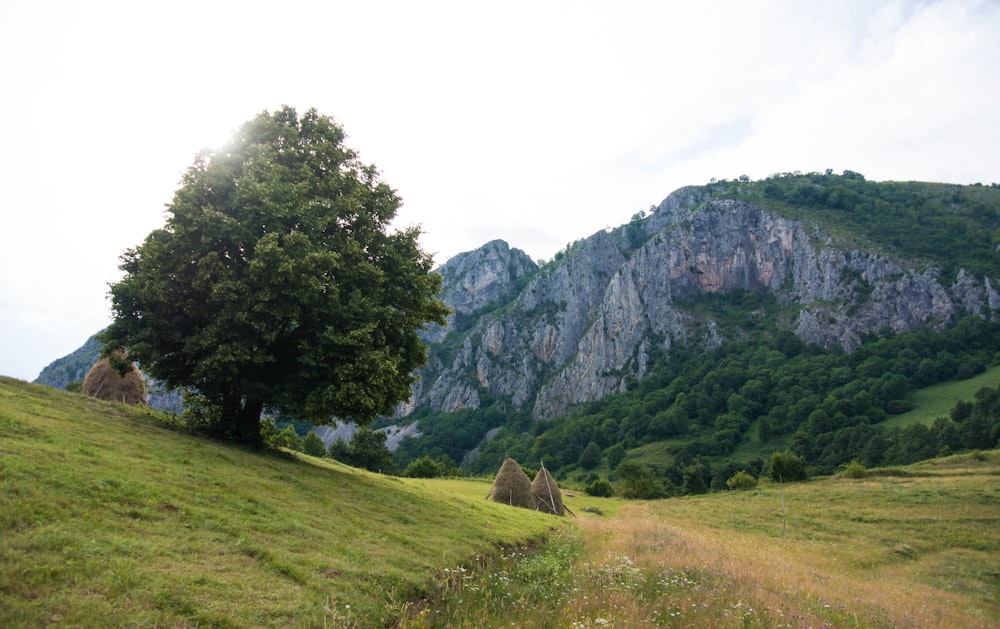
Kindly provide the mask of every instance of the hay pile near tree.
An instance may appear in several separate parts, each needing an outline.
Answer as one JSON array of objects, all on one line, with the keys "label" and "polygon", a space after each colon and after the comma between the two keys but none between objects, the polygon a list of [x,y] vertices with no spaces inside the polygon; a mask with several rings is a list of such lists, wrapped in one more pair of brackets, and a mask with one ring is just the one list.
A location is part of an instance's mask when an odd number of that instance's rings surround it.
[{"label": "hay pile near tree", "polygon": [[555,480],[542,463],[540,468],[530,486],[531,491],[535,498],[537,510],[556,515],[561,516],[565,515],[565,507],[563,503],[562,496]]},{"label": "hay pile near tree", "polygon": [[[103,357],[93,365],[86,375],[81,386],[81,394],[105,400],[122,402],[126,404],[136,404],[147,405],[145,382],[139,370],[133,363],[129,363],[124,355],[114,357],[113,361]],[[115,365],[123,365],[124,375],[117,370]]]},{"label": "hay pile near tree", "polygon": [[535,497],[531,490],[531,481],[521,468],[519,464],[510,457],[506,457],[497,474],[488,497],[496,502],[529,509],[536,509]]}]

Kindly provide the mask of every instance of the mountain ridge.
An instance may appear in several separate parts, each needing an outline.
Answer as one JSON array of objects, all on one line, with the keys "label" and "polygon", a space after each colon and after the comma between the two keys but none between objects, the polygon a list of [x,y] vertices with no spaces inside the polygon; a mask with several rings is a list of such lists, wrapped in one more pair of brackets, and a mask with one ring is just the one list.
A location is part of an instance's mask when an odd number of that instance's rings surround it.
[{"label": "mountain ridge", "polygon": [[[1000,306],[995,277],[975,276],[962,267],[949,284],[938,267],[873,251],[841,248],[825,227],[807,220],[779,215],[755,202],[689,187],[671,194],[649,216],[633,218],[633,223],[577,241],[531,277],[521,292],[500,307],[483,312],[474,325],[463,331],[451,326],[434,332],[448,352],[439,351],[421,371],[421,384],[408,409],[424,406],[447,412],[479,407],[484,395],[504,400],[508,409],[530,407],[534,419],[555,418],[570,407],[625,390],[628,379],[644,377],[652,352],[669,353],[673,345],[694,342],[709,350],[725,341],[711,321],[694,321],[674,304],[701,294],[741,290],[773,293],[788,312],[785,325],[806,343],[828,348],[838,345],[850,353],[866,334],[907,332],[925,326],[940,330],[966,312],[993,318]],[[479,264],[489,268],[491,260],[482,258]],[[469,268],[472,254],[463,261]]]},{"label": "mountain ridge", "polygon": [[[867,338],[904,333],[924,328],[941,331],[969,314],[995,322],[1000,305],[997,283],[1000,272],[1000,188],[914,182],[869,182],[856,172],[783,174],[760,181],[741,180],[680,188],[647,213],[637,213],[629,223],[574,241],[541,266],[502,239],[451,258],[437,269],[444,277],[442,300],[454,310],[445,324],[424,331],[430,351],[409,399],[379,425],[395,424],[394,433],[429,413],[477,413],[484,416],[464,452],[475,451],[481,439],[503,424],[524,416],[536,421],[558,418],[576,407],[620,393],[649,375],[652,363],[676,352],[711,351],[738,338],[740,326],[724,325],[719,316],[692,311],[690,304],[701,297],[744,292],[773,298],[769,320],[775,330],[793,334],[805,345],[851,353]],[[412,425],[404,434],[421,435]]]}]

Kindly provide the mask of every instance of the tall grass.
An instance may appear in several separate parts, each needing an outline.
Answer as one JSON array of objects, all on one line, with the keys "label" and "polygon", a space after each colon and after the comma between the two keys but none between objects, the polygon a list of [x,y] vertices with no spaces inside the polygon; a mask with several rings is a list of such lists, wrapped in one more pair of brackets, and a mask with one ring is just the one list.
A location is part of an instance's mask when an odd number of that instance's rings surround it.
[{"label": "tall grass", "polygon": [[779,489],[770,485],[754,491],[622,505],[614,517],[585,517],[546,544],[539,554],[511,554],[475,572],[453,573],[440,584],[439,595],[409,619],[409,627],[531,627],[535,628],[634,627],[1000,627],[1000,452],[952,458],[903,470],[910,476],[859,480],[833,479],[785,487],[789,522],[787,538],[783,536]]}]

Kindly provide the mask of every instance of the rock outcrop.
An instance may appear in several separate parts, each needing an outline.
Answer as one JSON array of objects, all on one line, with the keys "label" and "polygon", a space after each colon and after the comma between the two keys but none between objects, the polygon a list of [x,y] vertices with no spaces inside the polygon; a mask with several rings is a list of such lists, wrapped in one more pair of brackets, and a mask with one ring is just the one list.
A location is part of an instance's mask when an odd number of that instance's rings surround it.
[{"label": "rock outcrop", "polygon": [[536,270],[525,263],[520,274],[511,272],[507,246],[496,241],[443,265],[447,301],[463,321],[428,335],[433,354],[407,408],[425,405],[444,411],[479,407],[487,399],[510,408],[529,408],[538,419],[558,416],[575,404],[591,401],[625,389],[628,380],[644,376],[653,355],[668,353],[675,344],[713,348],[726,341],[713,321],[690,316],[678,304],[701,294],[741,290],[771,293],[791,314],[787,326],[806,343],[854,351],[865,334],[890,330],[896,334],[925,326],[941,329],[963,312],[994,318],[1000,305],[995,279],[962,272],[947,286],[938,269],[874,252],[843,248],[817,225],[775,214],[749,201],[715,198],[703,188],[683,188],[670,196],[642,221],[639,243],[623,228],[599,232],[571,246],[554,261]]}]

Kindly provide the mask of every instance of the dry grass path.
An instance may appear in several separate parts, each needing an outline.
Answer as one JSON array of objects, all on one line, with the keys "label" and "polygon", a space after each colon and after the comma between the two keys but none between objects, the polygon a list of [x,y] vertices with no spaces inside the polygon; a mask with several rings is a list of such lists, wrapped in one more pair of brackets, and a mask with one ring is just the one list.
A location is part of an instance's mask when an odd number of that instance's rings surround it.
[{"label": "dry grass path", "polygon": [[[1000,556],[996,555],[1000,509],[997,505],[998,478],[991,474],[980,476],[946,476],[908,480],[828,481],[829,503],[816,502],[817,484],[790,488],[786,497],[790,509],[788,536],[783,538],[781,506],[772,489],[748,494],[625,504],[613,518],[588,518],[578,521],[587,552],[576,573],[585,575],[580,592],[567,606],[564,617],[580,619],[575,626],[780,627],[1000,627],[997,582],[1000,572]],[[982,503],[939,512],[933,503],[934,495],[974,492],[982,487]],[[870,493],[910,495],[898,502],[859,503]]]}]

